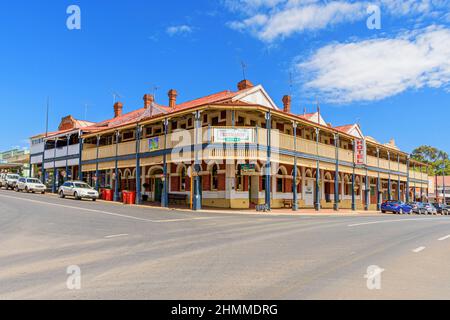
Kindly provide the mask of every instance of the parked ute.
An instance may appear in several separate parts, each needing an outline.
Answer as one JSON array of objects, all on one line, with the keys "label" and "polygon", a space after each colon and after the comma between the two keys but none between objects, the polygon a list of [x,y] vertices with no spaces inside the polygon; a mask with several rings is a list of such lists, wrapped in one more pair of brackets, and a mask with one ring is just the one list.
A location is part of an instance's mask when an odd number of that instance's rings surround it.
[{"label": "parked ute", "polygon": [[94,189],[86,183],[81,181],[69,181],[64,183],[61,187],[59,187],[58,193],[60,198],[64,198],[67,196],[73,197],[77,200],[86,199],[90,199],[96,201],[99,197],[99,193]]},{"label": "parked ute", "polygon": [[17,182],[20,178],[21,177],[17,174],[6,174],[6,176],[3,183],[2,184],[3,187],[6,187],[7,191],[9,189],[14,190],[15,187]]},{"label": "parked ute", "polygon": [[448,215],[450,211],[450,207],[444,204],[434,203],[433,205],[436,209],[438,214],[444,215]]},{"label": "parked ute", "polygon": [[386,202],[382,203],[381,208],[382,213],[390,212],[398,214],[411,214],[412,210],[412,207],[400,201],[384,201]]},{"label": "parked ute", "polygon": [[28,193],[30,192],[34,193],[37,192],[45,195],[46,187],[40,180],[33,178],[20,178],[17,183],[15,189],[18,192],[23,191]]}]

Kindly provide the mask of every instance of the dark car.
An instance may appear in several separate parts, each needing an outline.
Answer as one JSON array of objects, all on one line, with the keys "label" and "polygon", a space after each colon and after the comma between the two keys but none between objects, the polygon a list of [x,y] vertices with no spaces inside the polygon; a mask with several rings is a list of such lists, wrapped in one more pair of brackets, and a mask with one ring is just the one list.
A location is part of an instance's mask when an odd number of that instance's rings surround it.
[{"label": "dark car", "polygon": [[390,212],[398,214],[411,214],[412,210],[412,206],[400,201],[384,201],[386,202],[382,203],[381,208],[382,213]]},{"label": "dark car", "polygon": [[437,203],[433,203],[433,205],[436,209],[438,214],[444,215],[448,215],[450,211],[450,207],[444,204]]}]

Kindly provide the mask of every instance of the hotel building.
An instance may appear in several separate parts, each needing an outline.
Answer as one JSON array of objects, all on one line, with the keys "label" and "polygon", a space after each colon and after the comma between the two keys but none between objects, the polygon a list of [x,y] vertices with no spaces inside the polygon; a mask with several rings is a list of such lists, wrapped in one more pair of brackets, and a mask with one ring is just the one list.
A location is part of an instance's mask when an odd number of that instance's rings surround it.
[{"label": "hotel building", "polygon": [[[169,90],[167,106],[157,103],[152,95],[145,94],[143,107],[127,113],[122,112],[124,107],[119,101],[114,106],[114,118],[77,128],[71,138],[80,151],[77,169],[78,177],[99,188],[111,188],[114,192],[114,200],[120,200],[122,190],[135,191],[137,203],[146,202],[159,203],[164,207],[174,204],[192,205],[195,210],[204,207],[246,209],[265,204],[270,208],[292,207],[293,208],[375,210],[387,199],[407,201],[425,199],[428,192],[428,178],[425,164],[412,160],[408,154],[398,149],[393,141],[383,144],[365,135],[357,124],[333,127],[324,120],[320,112],[298,115],[291,112],[291,97],[284,96],[280,108],[261,85],[254,86],[249,80],[240,81],[236,91],[224,91],[186,102],[178,103],[178,92]],[[51,157],[43,169],[64,168],[67,158],[56,157],[56,165]],[[44,139],[49,143],[56,137],[66,137],[66,132]],[[62,139],[61,146],[68,142]],[[52,150],[53,144],[45,148]]]}]

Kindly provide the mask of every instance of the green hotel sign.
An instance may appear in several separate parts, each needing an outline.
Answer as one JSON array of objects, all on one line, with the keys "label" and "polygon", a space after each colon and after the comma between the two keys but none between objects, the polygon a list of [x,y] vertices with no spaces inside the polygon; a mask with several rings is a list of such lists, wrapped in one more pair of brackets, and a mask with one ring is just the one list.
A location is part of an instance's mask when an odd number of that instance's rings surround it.
[{"label": "green hotel sign", "polygon": [[214,142],[217,143],[255,143],[255,133],[254,129],[248,128],[250,129],[244,129],[222,128],[214,128]]}]

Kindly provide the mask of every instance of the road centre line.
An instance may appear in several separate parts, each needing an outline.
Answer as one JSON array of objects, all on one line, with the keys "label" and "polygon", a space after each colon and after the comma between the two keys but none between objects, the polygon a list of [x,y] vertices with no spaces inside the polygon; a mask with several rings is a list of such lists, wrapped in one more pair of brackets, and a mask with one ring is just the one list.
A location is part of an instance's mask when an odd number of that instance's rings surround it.
[{"label": "road centre line", "polygon": [[413,250],[414,253],[418,253],[426,249],[426,247],[422,246],[423,247],[419,247]]},{"label": "road centre line", "polygon": [[111,235],[104,237],[107,239],[122,237],[128,236],[130,234],[118,234],[116,235]]},{"label": "road centre line", "polygon": [[437,240],[439,241],[443,241],[449,239],[450,239],[450,235],[448,235],[443,237],[439,239]]},{"label": "road centre line", "polygon": [[[419,221],[432,221],[443,220],[446,218],[434,218],[436,219],[430,218],[418,218],[414,219],[407,219],[389,220],[375,221],[363,223],[353,224],[348,225],[348,227],[354,227],[368,225],[376,224],[393,223],[400,222]],[[445,219],[449,221],[450,221],[449,219]]]},{"label": "road centre line", "polygon": [[76,209],[76,210],[92,212],[107,215],[134,220],[155,223],[161,223],[178,222],[189,221],[200,220],[213,219],[213,217],[199,217],[191,218],[154,220],[136,217],[122,214],[105,211],[85,208],[65,205],[45,202],[41,201],[11,196],[0,194],[0,198],[1,197],[19,200],[40,204],[70,209]]}]

